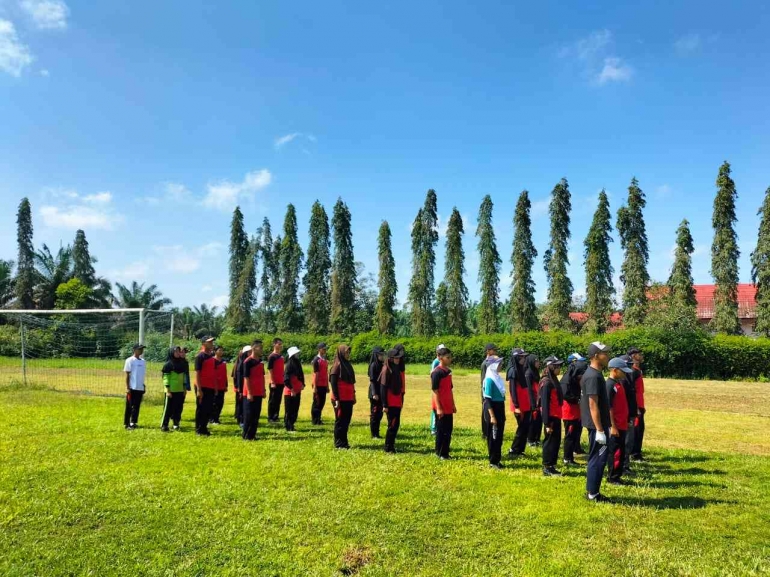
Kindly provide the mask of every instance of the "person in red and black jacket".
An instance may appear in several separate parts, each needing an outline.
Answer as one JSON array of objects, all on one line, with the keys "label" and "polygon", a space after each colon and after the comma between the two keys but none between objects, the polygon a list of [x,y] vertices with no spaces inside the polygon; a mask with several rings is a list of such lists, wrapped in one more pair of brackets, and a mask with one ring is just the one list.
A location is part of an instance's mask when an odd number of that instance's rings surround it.
[{"label": "person in red and black jacket", "polygon": [[243,362],[241,369],[243,380],[243,397],[242,401],[243,407],[243,428],[242,439],[251,441],[256,438],[263,401],[266,395],[265,378],[265,367],[262,359],[263,345],[261,340],[255,340],[250,348],[249,355]]},{"label": "person in red and black jacket", "polygon": [[196,416],[196,434],[202,436],[209,436],[208,423],[213,409],[217,386],[216,379],[215,359],[213,353],[214,337],[203,337],[201,349],[195,360],[195,390],[197,399]]},{"label": "person in red and black jacket", "polygon": [[400,417],[404,399],[405,389],[401,365],[403,354],[401,350],[394,348],[388,352],[388,360],[383,366],[379,377],[380,395],[384,412],[387,416],[387,429],[384,448],[386,453],[396,453],[395,443],[400,424]]},{"label": "person in red and black jacket", "polygon": [[369,380],[370,382],[368,395],[370,403],[370,432],[372,439],[380,439],[380,427],[383,414],[383,403],[380,390],[380,384],[379,379],[385,364],[384,356],[385,352],[381,347],[375,346],[372,351],[368,371]]},{"label": "person in red and black jacket", "polygon": [[350,362],[351,350],[350,346],[343,344],[338,346],[330,373],[330,383],[332,391],[332,400],[335,411],[334,444],[336,449],[350,449],[348,438],[348,432],[356,399],[355,383],[356,379],[354,370]]},{"label": "person in red and black jacket", "polygon": [[517,421],[517,429],[508,453],[509,457],[524,455],[530,424],[532,408],[535,404],[532,389],[528,387],[527,381],[525,377],[525,365],[528,354],[522,348],[514,348],[511,352],[509,366],[506,376],[509,386],[511,409]]},{"label": "person in red and black jacket", "polygon": [[312,385],[313,395],[313,401],[311,409],[311,417],[313,425],[324,425],[321,418],[323,409],[325,405],[327,396],[329,375],[327,357],[327,345],[324,343],[320,343],[317,348],[317,354],[312,361],[311,364],[313,371]]},{"label": "person in red and black jacket", "polygon": [[272,343],[273,347],[272,352],[268,357],[267,368],[270,374],[270,379],[268,403],[268,422],[275,423],[279,423],[279,418],[281,399],[284,387],[284,380],[285,362],[282,355],[283,345],[283,341],[279,338],[275,338]]},{"label": "person in red and black jacket", "polygon": [[637,372],[633,368],[633,360],[630,355],[624,355],[620,357],[627,362],[628,366],[633,371],[629,374],[625,374],[622,383],[627,401],[628,405],[628,427],[625,438],[625,446],[623,466],[623,473],[629,475],[633,474],[630,465],[630,453],[632,452],[635,441],[635,429],[634,424],[638,416],[638,410],[636,392],[636,386]]},{"label": "person in red and black jacket", "polygon": [[633,348],[627,351],[633,362],[633,365],[637,406],[637,416],[634,422],[634,443],[629,456],[631,460],[638,461],[644,461],[642,453],[642,447],[645,429],[645,418],[646,412],[644,394],[644,377],[641,365],[644,359],[643,353],[637,348]]},{"label": "person in red and black jacket", "polygon": [[563,464],[567,466],[577,466],[574,456],[580,444],[580,435],[582,430],[580,405],[581,389],[581,380],[588,367],[586,359],[577,353],[573,353],[568,358],[569,366],[560,381],[563,398],[562,411],[562,417],[564,432],[564,441]]},{"label": "person in red and black jacket", "polygon": [[284,413],[284,424],[287,432],[295,432],[295,424],[297,420],[299,411],[302,391],[305,387],[304,374],[300,358],[300,349],[296,347],[290,347],[288,351],[288,361],[286,364],[283,395],[285,407]]},{"label": "person in red and black jacket", "polygon": [[540,362],[536,355],[530,354],[527,358],[525,376],[528,386],[533,392],[535,403],[532,407],[532,412],[530,426],[528,436],[528,446],[533,447],[539,447],[542,433],[543,423],[543,418],[540,406],[539,385],[541,376],[539,371],[540,367]]},{"label": "person in red and black jacket", "polygon": [[243,428],[243,383],[244,379],[243,372],[243,364],[250,355],[251,345],[246,345],[241,350],[237,356],[231,375],[233,382],[235,398],[235,410],[234,417],[242,430]]},{"label": "person in red and black jacket", "polygon": [[431,373],[432,407],[437,416],[437,432],[435,442],[435,453],[442,460],[450,459],[451,440],[453,431],[453,417],[457,410],[454,399],[453,390],[452,373],[450,369],[452,358],[451,351],[446,347],[437,352],[440,363]]},{"label": "person in red and black jacket", "polygon": [[228,385],[228,376],[226,362],[223,357],[225,349],[221,346],[217,346],[215,352],[216,394],[209,424],[220,424],[221,413],[224,406],[224,400]]},{"label": "person in red and black jacket", "polygon": [[629,420],[628,407],[624,383],[626,377],[633,373],[626,360],[621,357],[616,357],[609,362],[610,378],[605,382],[609,401],[610,426],[610,436],[608,440],[608,482],[612,484],[622,484],[621,478],[623,472],[627,432]]},{"label": "person in red and black jacket", "polygon": [[545,372],[539,384],[540,406],[542,411],[545,434],[542,450],[543,472],[544,476],[558,476],[562,474],[556,468],[561,439],[561,425],[563,396],[558,377],[560,373],[563,361],[554,356],[549,356],[544,360],[546,367]]}]

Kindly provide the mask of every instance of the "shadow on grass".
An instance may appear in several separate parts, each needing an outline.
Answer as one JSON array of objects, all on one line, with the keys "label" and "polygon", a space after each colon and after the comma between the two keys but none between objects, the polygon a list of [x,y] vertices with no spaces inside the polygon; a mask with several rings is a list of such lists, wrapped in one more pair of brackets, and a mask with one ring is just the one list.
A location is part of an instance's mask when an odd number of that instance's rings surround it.
[{"label": "shadow on grass", "polygon": [[719,484],[699,482],[697,481],[652,481],[650,482],[643,483],[644,486],[654,489],[675,489],[687,487],[706,487],[718,489],[726,489],[726,486]]},{"label": "shadow on grass", "polygon": [[718,475],[722,476],[727,475],[726,471],[719,469],[705,469],[698,467],[693,467],[681,469],[679,468],[662,465],[657,465],[644,469],[638,469],[640,474],[663,473],[675,475]]},{"label": "shadow on grass", "polygon": [[735,504],[735,501],[728,501],[713,499],[704,499],[700,497],[689,496],[675,497],[646,498],[626,497],[614,497],[613,495],[612,499],[614,503],[621,505],[654,509],[660,510],[681,509],[691,510],[704,508],[708,505],[725,504]]}]

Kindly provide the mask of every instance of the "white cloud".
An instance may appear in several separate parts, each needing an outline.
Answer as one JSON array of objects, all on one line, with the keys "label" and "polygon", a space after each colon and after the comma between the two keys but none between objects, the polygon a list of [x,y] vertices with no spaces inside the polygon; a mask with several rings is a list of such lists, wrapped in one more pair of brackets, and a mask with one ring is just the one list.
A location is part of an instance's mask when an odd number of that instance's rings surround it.
[{"label": "white cloud", "polygon": [[49,77],[50,75],[49,71],[47,69],[44,69],[40,70],[40,75],[44,77]]},{"label": "white cloud", "polygon": [[695,33],[691,33],[677,39],[674,43],[675,50],[681,55],[687,55],[697,51],[701,44],[701,38],[699,34]]},{"label": "white cloud", "polygon": [[294,132],[279,137],[275,139],[274,144],[274,149],[279,150],[286,145],[299,138],[303,137],[309,141],[313,143],[317,142],[316,136],[312,134],[305,134],[301,132]]},{"label": "white cloud", "polygon": [[111,276],[119,281],[142,281],[146,279],[150,270],[150,264],[146,261],[136,261],[131,263],[122,269],[112,271]]},{"label": "white cloud", "polygon": [[[50,188],[44,190],[44,195],[50,195],[49,202],[41,207],[40,211],[44,224],[50,228],[74,229],[93,229],[112,230],[116,224],[122,222],[122,217],[112,209],[112,193],[107,191],[84,196],[79,195],[75,190]],[[63,203],[54,203],[51,199],[64,199]]]},{"label": "white cloud", "polygon": [[224,247],[224,243],[213,241],[203,245],[197,249],[197,254],[202,257],[212,257],[217,256],[221,252]]},{"label": "white cloud", "polygon": [[161,263],[165,270],[184,274],[188,274],[194,272],[200,268],[201,264],[200,260],[194,253],[187,251],[180,245],[172,245],[170,246],[154,246],[153,250],[161,260]]},{"label": "white cloud", "polygon": [[169,182],[164,185],[164,190],[166,198],[173,201],[181,202],[189,200],[192,195],[188,188],[182,184],[173,182]]},{"label": "white cloud", "polygon": [[274,143],[274,148],[279,149],[289,143],[295,139],[302,134],[296,131],[295,133],[291,133],[277,138]]},{"label": "white cloud", "polygon": [[24,69],[32,63],[34,59],[28,47],[20,41],[13,23],[7,20],[0,19],[0,69],[15,77],[19,77]]},{"label": "white cloud", "polygon": [[621,58],[611,52],[614,42],[612,33],[607,28],[593,32],[587,36],[570,45],[562,47],[558,54],[562,58],[571,58],[583,69],[583,73],[593,84],[601,86],[610,82],[625,81],[630,80],[633,74],[633,68]]},{"label": "white cloud", "polygon": [[629,81],[633,73],[633,69],[627,64],[623,62],[621,58],[615,57],[608,57],[604,59],[604,64],[602,69],[598,75],[597,80],[598,84],[602,85],[608,82],[623,81]]},{"label": "white cloud", "polygon": [[253,171],[246,174],[243,181],[239,183],[235,183],[225,180],[207,185],[207,193],[202,202],[204,206],[220,210],[228,210],[233,208],[242,199],[253,199],[256,192],[268,186],[272,180],[272,175],[269,170],[263,169],[258,171]]},{"label": "white cloud", "polygon": [[112,200],[112,196],[111,192],[101,192],[83,197],[83,200],[88,203],[97,204],[109,204]]},{"label": "white cloud", "polygon": [[69,14],[69,9],[66,3],[62,0],[21,0],[20,7],[28,14],[38,29],[65,29],[67,26],[67,18]]},{"label": "white cloud", "polygon": [[96,229],[111,230],[119,217],[111,216],[109,212],[85,206],[75,206],[63,208],[49,205],[41,206],[40,212],[45,225],[51,228],[78,229]]},{"label": "white cloud", "polygon": [[201,287],[201,292],[206,293],[211,292],[213,289],[214,288],[210,285],[205,285]]},{"label": "white cloud", "polygon": [[213,297],[210,301],[211,306],[223,307],[222,308],[227,306],[229,302],[229,298],[228,295],[221,295]]}]

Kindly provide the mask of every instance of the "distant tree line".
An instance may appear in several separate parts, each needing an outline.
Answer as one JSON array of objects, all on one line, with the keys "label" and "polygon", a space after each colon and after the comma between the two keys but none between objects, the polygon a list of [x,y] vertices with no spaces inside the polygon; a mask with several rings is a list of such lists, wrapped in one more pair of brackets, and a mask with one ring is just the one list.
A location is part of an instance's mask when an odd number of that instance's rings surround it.
[{"label": "distant tree line", "polygon": [[[281,230],[274,236],[270,221],[266,217],[253,235],[248,235],[242,211],[236,206],[231,221],[229,255],[229,303],[223,311],[203,306],[182,310],[186,332],[297,332],[350,335],[374,330],[384,334],[398,336],[464,335],[520,332],[545,329],[602,334],[610,328],[613,313],[620,312],[627,328],[653,324],[671,330],[699,330],[692,276],[693,241],[687,218],[677,228],[674,264],[665,283],[652,282],[648,271],[649,251],[644,215],[647,200],[636,178],[631,178],[625,203],[617,210],[614,224],[624,256],[619,271],[622,290],[618,303],[609,248],[613,240],[613,217],[605,190],[598,193],[596,210],[584,242],[585,298],[577,301],[568,271],[572,203],[568,182],[564,177],[553,188],[549,202],[550,236],[542,261],[548,285],[546,303],[536,304],[533,271],[539,253],[532,241],[531,203],[526,189],[519,195],[513,217],[511,293],[500,294],[501,259],[492,222],[494,205],[488,194],[481,202],[475,229],[480,300],[472,303],[465,283],[464,222],[456,207],[451,210],[444,241],[443,275],[436,285],[438,230],[438,196],[430,189],[411,226],[411,275],[405,303],[399,308],[391,229],[387,220],[381,223],[377,239],[378,269],[376,278],[355,260],[350,208],[340,199],[333,205],[331,219],[319,200],[312,204],[306,253],[299,244],[296,207],[288,204]],[[39,251],[33,248],[30,204],[23,198],[18,214],[18,261],[0,261],[0,306],[26,308],[77,308],[114,306],[164,309],[171,304],[154,285],[114,285],[96,274],[84,231],[78,231],[74,243],[53,252],[44,244]],[[716,284],[715,309],[710,329],[717,333],[740,334],[737,299],[739,249],[735,230],[737,193],[728,161],[723,163],[718,172],[712,218],[711,273]],[[756,248],[751,254],[752,280],[757,288],[757,332],[770,336],[770,187],[758,212],[761,218]],[[569,316],[572,311],[584,312],[588,320],[579,327]]]}]

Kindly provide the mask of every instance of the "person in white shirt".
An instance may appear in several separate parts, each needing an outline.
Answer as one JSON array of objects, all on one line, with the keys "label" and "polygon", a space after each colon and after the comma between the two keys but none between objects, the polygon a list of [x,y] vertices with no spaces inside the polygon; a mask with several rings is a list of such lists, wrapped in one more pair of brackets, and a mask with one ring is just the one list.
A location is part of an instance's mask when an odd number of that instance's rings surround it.
[{"label": "person in white shirt", "polygon": [[124,416],[124,425],[127,430],[134,430],[137,426],[141,404],[145,391],[145,381],[146,367],[144,359],[142,357],[145,347],[140,344],[133,345],[133,355],[125,360],[124,370],[126,377],[126,404]]}]

